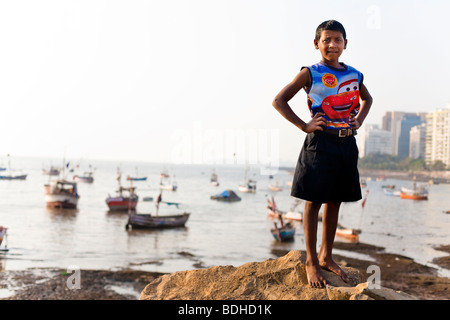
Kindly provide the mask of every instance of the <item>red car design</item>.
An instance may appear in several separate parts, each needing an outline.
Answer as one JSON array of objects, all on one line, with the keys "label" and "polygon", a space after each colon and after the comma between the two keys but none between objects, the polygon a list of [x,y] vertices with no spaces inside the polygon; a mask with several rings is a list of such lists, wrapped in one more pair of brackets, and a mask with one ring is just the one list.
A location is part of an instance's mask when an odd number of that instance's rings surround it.
[{"label": "red car design", "polygon": [[336,95],[331,95],[325,98],[322,103],[322,109],[330,119],[343,119],[348,118],[351,112],[355,109],[359,107],[359,85],[357,79],[354,79],[343,82],[339,87]]}]

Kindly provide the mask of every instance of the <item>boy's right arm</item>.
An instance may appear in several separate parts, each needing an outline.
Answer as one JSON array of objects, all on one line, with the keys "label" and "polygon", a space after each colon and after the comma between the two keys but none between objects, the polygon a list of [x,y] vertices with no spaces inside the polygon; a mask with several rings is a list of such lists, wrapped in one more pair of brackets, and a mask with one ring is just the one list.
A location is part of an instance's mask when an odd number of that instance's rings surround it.
[{"label": "boy's right arm", "polygon": [[303,131],[307,133],[313,132],[317,130],[323,131],[322,126],[326,126],[326,120],[322,117],[323,113],[317,113],[307,124],[295,114],[292,109],[289,105],[288,102],[303,88],[311,85],[310,75],[308,70],[304,67],[299,73],[293,80],[293,81],[283,88],[278,94],[275,98],[272,104],[279,113],[285,118],[292,123],[297,127]]}]

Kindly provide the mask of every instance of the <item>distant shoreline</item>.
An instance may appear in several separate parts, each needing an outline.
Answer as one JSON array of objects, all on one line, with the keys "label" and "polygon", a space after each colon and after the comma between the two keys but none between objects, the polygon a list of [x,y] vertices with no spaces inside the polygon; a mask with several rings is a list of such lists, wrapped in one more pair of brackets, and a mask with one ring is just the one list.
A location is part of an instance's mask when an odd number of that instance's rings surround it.
[{"label": "distant shoreline", "polygon": [[380,170],[366,169],[359,169],[360,177],[380,178],[391,178],[405,180],[419,181],[423,182],[442,183],[450,183],[450,171],[416,171],[414,172],[402,171]]},{"label": "distant shoreline", "polygon": [[[380,178],[385,179],[389,178],[415,181],[428,182],[432,181],[432,183],[450,183],[450,171],[400,171],[381,169],[365,169],[359,168],[359,172],[361,177],[365,178],[380,179]],[[286,171],[293,175],[296,167],[287,167],[285,166],[278,169]]]}]

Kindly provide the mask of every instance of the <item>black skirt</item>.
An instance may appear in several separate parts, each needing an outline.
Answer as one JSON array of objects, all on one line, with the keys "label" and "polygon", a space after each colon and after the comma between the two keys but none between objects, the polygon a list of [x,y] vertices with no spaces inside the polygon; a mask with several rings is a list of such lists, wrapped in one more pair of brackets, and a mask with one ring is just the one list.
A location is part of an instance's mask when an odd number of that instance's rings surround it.
[{"label": "black skirt", "polygon": [[341,138],[335,135],[317,131],[307,135],[300,153],[294,176],[291,192],[291,196],[305,200],[318,203],[326,203],[331,201],[338,202],[351,202],[360,200],[362,198],[358,168],[358,150],[355,137],[351,136]]}]

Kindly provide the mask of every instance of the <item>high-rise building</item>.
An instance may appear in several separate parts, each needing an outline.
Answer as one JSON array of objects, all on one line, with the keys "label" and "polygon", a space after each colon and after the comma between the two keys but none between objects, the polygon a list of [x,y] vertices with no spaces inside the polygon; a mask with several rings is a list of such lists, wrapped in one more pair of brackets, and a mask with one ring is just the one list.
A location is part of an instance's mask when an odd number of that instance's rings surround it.
[{"label": "high-rise building", "polygon": [[426,136],[425,161],[427,165],[431,165],[437,161],[441,161],[448,167],[450,167],[450,104],[448,104],[446,108],[437,110],[428,114],[426,118]]},{"label": "high-rise building", "polygon": [[359,155],[361,158],[367,156],[371,154],[380,153],[391,154],[392,146],[392,136],[391,132],[384,130],[379,129],[378,125],[372,124],[367,124],[364,129],[360,137],[359,144]]},{"label": "high-rise building", "polygon": [[410,131],[409,157],[415,159],[425,159],[426,132],[426,123],[422,123],[422,124],[412,127]]},{"label": "high-rise building", "polygon": [[385,113],[382,119],[382,130],[391,132],[392,136],[392,149],[390,154],[399,156],[401,158],[409,156],[409,132],[412,127],[426,121],[426,113],[410,113],[394,111],[385,112]]}]

